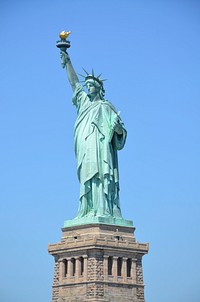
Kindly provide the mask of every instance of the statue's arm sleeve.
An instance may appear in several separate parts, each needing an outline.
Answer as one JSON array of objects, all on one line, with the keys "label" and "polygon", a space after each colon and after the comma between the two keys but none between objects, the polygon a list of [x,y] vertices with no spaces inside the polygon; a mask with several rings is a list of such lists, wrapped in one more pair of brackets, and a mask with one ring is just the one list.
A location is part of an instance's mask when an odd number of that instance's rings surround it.
[{"label": "statue's arm sleeve", "polygon": [[[110,119],[109,125],[110,123],[110,129],[108,137],[109,137],[108,141],[112,144],[115,149],[120,150],[124,147],[126,141],[127,133],[124,124],[119,116],[119,112],[117,115],[116,110],[111,109],[110,114],[111,112]],[[116,125],[118,125],[121,131],[120,131],[121,133],[120,134],[115,131],[116,127]]]},{"label": "statue's arm sleeve", "polygon": [[127,133],[126,129],[124,127],[123,123],[121,124],[122,128],[122,134],[118,134],[115,132],[113,133],[112,142],[115,148],[115,149],[120,150],[124,147],[126,141]]},{"label": "statue's arm sleeve", "polygon": [[87,103],[89,98],[88,97],[86,93],[83,89],[83,87],[80,83],[76,83],[73,96],[72,98],[72,102],[74,106],[75,105],[77,109],[78,112],[80,108],[81,107]]}]

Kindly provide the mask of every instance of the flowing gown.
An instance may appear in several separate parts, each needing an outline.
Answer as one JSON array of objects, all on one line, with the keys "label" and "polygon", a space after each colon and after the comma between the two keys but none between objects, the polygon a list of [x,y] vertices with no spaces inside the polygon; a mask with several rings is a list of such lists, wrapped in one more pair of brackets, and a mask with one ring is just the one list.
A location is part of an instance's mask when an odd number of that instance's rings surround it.
[{"label": "flowing gown", "polygon": [[[101,216],[122,217],[121,212],[119,198],[119,180],[118,169],[117,150],[123,149],[126,139],[126,131],[120,117],[111,103],[106,100],[99,100],[92,102],[83,89],[82,85],[78,83],[74,92],[72,103],[76,106],[78,114],[74,129],[75,151],[77,162],[77,172],[80,185],[80,203],[77,218],[88,216]],[[122,127],[122,135],[117,134],[114,130],[116,123],[120,123]]]}]

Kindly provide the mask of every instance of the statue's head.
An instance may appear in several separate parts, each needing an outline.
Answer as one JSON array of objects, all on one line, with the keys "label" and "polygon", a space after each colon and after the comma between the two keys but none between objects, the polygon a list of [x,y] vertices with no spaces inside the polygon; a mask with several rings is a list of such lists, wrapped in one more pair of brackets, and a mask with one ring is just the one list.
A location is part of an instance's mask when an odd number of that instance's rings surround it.
[{"label": "statue's head", "polygon": [[98,94],[100,99],[104,99],[105,91],[103,84],[103,81],[106,81],[100,78],[101,74],[99,76],[95,77],[94,75],[94,71],[92,69],[92,74],[89,74],[87,71],[83,70],[85,71],[87,75],[83,77],[85,78],[84,83],[85,81],[85,86],[87,87],[89,96],[95,97]]}]

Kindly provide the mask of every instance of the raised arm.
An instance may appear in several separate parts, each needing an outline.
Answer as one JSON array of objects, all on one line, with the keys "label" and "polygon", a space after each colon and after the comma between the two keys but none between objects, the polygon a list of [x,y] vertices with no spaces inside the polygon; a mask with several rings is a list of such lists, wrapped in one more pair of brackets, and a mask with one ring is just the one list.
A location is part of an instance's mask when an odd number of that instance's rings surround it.
[{"label": "raised arm", "polygon": [[69,82],[74,92],[77,82],[78,84],[79,80],[75,71],[73,67],[69,56],[66,52],[61,50],[60,52],[61,56],[62,63],[61,64],[63,68],[66,68],[67,73]]}]

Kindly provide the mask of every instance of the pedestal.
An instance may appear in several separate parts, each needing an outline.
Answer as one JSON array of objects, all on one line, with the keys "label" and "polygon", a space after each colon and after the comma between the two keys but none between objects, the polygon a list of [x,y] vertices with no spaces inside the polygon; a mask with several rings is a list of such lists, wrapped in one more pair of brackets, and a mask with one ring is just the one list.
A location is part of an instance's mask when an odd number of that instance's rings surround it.
[{"label": "pedestal", "polygon": [[48,250],[51,255],[54,256],[55,262],[52,302],[95,302],[99,301],[112,302],[144,302],[144,290],[142,264],[142,256],[148,253],[148,243],[137,243],[134,236],[134,227],[96,223],[63,228],[61,241],[55,244],[50,244]]}]

